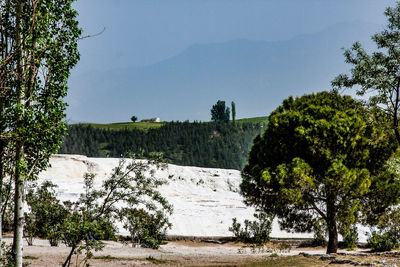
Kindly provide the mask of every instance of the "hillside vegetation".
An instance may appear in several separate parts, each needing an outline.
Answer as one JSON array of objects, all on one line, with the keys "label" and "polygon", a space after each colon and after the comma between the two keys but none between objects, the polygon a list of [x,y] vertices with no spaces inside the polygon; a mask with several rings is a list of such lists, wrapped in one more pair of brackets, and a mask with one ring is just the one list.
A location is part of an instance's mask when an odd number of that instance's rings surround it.
[{"label": "hillside vegetation", "polygon": [[266,123],[268,122],[268,118],[267,116],[263,116],[261,117],[245,118],[236,120],[236,122],[241,123]]},{"label": "hillside vegetation", "polygon": [[266,117],[239,120],[235,123],[196,122],[138,123],[94,124],[76,124],[68,126],[68,134],[64,139],[59,153],[66,154],[80,154],[92,157],[120,157],[129,152],[138,152],[142,149],[146,155],[151,152],[163,152],[165,158],[171,163],[181,165],[205,167],[240,169],[244,166],[254,137],[262,132],[266,125]]},{"label": "hillside vegetation", "polygon": [[[133,129],[143,130],[146,131],[153,128],[159,128],[166,124],[168,122],[120,122],[116,123],[101,124],[97,123],[82,123],[78,125],[88,126],[92,126],[93,128],[100,129],[118,130]],[[265,123],[269,120],[267,116],[262,116],[260,117],[247,118],[237,119],[236,122],[239,123]],[[73,124],[76,125],[78,124]]]},{"label": "hillside vegetation", "polygon": [[166,123],[162,122],[134,122],[136,123],[130,122],[120,122],[118,123],[101,124],[91,123],[86,123],[80,124],[78,125],[86,126],[90,126],[96,129],[118,130],[125,130],[136,129],[146,131],[153,128],[159,128],[161,127]]}]

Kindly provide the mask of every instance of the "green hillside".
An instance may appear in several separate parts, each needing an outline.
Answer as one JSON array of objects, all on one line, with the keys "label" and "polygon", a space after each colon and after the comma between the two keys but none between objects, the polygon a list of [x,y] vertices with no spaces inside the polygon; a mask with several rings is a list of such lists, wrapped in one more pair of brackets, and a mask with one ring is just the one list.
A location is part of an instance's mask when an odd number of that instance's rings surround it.
[{"label": "green hillside", "polygon": [[169,162],[180,165],[207,167],[241,169],[247,161],[248,153],[252,145],[253,138],[264,130],[266,125],[266,117],[239,119],[236,123],[196,122],[165,122],[161,123],[149,122],[101,124],[74,124],[68,126],[68,134],[64,139],[59,152],[65,154],[80,154],[93,157],[120,157],[129,152],[138,152],[143,150],[146,154],[152,152],[162,152]]},{"label": "green hillside", "polygon": [[81,125],[85,126],[89,126],[89,125],[96,129],[117,130],[123,130],[128,129],[126,130],[135,129],[146,131],[153,128],[159,128],[161,127],[166,123],[162,122],[158,122],[160,123],[154,122],[138,122],[132,123],[134,122],[120,122],[118,123],[103,124],[91,123],[82,123]]},{"label": "green hillside", "polygon": [[[78,123],[81,125],[85,126],[89,126],[89,125],[96,129],[117,130],[125,130],[136,129],[140,130],[147,131],[154,128],[159,128],[163,126],[169,122],[134,122],[136,123],[130,122],[119,122],[117,123],[102,124],[94,123]],[[236,122],[239,123],[266,123],[268,120],[268,116],[263,116],[265,117],[259,117],[247,118],[237,119]]]},{"label": "green hillside", "polygon": [[262,116],[264,117],[257,117],[249,118],[237,119],[236,122],[241,123],[267,123],[268,121],[268,117],[266,116]]}]

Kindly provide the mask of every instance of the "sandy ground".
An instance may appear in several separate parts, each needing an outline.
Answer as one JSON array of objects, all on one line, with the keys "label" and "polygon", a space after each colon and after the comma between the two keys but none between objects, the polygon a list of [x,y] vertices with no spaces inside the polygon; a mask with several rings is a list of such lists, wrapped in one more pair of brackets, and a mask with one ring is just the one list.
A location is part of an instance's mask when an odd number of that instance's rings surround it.
[{"label": "sandy ground", "polygon": [[[90,266],[140,266],[144,265],[149,266],[234,266],[248,264],[276,254],[284,256],[298,255],[301,251],[310,254],[325,254],[325,248],[297,248],[288,250],[269,245],[262,249],[254,249],[235,243],[217,244],[201,242],[185,241],[174,241],[162,246],[157,250],[142,248],[134,248],[129,245],[118,242],[105,241],[105,247],[102,251],[94,252],[94,258],[89,261]],[[35,239],[33,246],[24,245],[24,262],[28,262],[30,267],[60,266],[67,256],[70,250],[67,246],[61,245],[58,247],[50,247],[48,240]],[[73,259],[73,267],[76,262],[76,255]],[[78,262],[82,260],[84,256],[79,256]],[[6,238],[7,243],[11,242],[11,238]]]}]

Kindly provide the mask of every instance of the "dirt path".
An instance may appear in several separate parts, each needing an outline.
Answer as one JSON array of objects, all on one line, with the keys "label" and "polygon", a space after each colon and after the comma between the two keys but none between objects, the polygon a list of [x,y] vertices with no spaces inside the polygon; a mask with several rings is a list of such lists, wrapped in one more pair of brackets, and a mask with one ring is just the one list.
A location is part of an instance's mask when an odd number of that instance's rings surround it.
[{"label": "dirt path", "polygon": [[[310,266],[314,267],[325,266],[337,266],[348,267],[353,265],[347,264],[335,265],[326,260],[322,260],[320,255],[325,253],[325,248],[304,248],[288,249],[271,245],[267,246],[262,249],[247,247],[235,243],[217,244],[201,242],[185,241],[174,241],[162,246],[159,250],[155,250],[142,248],[133,248],[129,245],[117,242],[105,241],[105,247],[102,251],[94,252],[94,257],[90,261],[90,266],[98,267],[125,266],[234,266]],[[69,248],[63,245],[56,247],[50,247],[48,241],[36,239],[33,246],[24,245],[24,262],[28,262],[30,267],[48,267],[60,266],[67,256],[69,252]],[[377,258],[369,258],[359,258],[359,262],[377,262]],[[304,252],[312,256],[306,257],[298,254]],[[71,266],[75,266],[76,260],[75,256],[73,262]],[[399,259],[391,259],[395,264]],[[78,262],[82,260],[83,256],[79,256]],[[358,258],[356,257],[346,256],[349,258]],[[381,263],[375,266],[383,266]]]}]

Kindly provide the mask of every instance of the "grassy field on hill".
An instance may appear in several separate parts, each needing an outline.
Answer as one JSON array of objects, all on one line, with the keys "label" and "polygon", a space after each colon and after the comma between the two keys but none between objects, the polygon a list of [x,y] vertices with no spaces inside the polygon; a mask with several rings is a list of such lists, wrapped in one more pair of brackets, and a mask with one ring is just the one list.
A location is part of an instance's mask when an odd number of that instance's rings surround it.
[{"label": "grassy field on hill", "polygon": [[83,123],[79,125],[88,126],[92,126],[92,127],[97,129],[114,130],[127,130],[136,129],[146,131],[150,129],[159,128],[166,124],[163,122],[134,122],[136,123],[130,122],[121,122],[117,123],[104,124],[90,123]]},{"label": "grassy field on hill", "polygon": [[[163,126],[169,122],[134,122],[136,123],[130,122],[121,122],[117,123],[102,124],[94,123],[78,123],[81,125],[85,126],[89,126],[89,125],[96,129],[115,130],[127,130],[136,129],[140,130],[147,131],[150,129],[155,129],[159,128]],[[236,122],[239,123],[265,123],[268,121],[268,117],[264,116],[265,117],[259,117],[247,118],[237,119]]]},{"label": "grassy field on hill", "polygon": [[241,123],[266,123],[268,122],[268,118],[267,116],[263,116],[261,117],[245,118],[241,119],[237,119],[236,122]]}]

